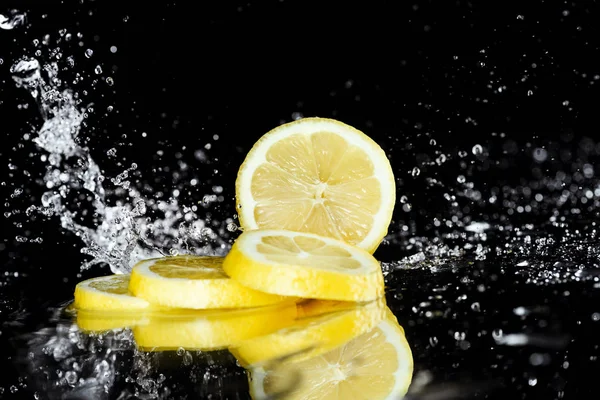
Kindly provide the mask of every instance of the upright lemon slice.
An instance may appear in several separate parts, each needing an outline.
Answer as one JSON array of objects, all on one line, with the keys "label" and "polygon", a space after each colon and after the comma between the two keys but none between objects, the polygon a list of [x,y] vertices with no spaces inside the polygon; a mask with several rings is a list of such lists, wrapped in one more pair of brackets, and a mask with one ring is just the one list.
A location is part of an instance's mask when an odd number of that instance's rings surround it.
[{"label": "upright lemon slice", "polygon": [[376,142],[357,129],[336,120],[321,118],[304,118],[278,127],[265,134],[250,150],[239,170],[236,182],[237,207],[241,226],[246,230],[279,228],[314,233],[343,240],[373,253],[387,232],[395,202],[395,181],[391,167],[385,153]]},{"label": "upright lemon slice", "polygon": [[147,351],[161,351],[181,348],[197,350],[210,350],[224,348],[238,344],[242,341],[258,336],[267,334],[292,324],[296,317],[297,313],[295,301],[291,300],[264,307],[229,310],[171,310],[151,313],[148,323],[136,325],[133,329],[134,338],[139,349]]},{"label": "upright lemon slice", "polygon": [[74,309],[107,311],[114,310],[137,310],[149,308],[149,303],[145,300],[132,296],[128,289],[130,279],[130,275],[111,275],[109,276],[99,277],[86,280],[81,282],[76,285],[74,296]]},{"label": "upright lemon slice", "polygon": [[223,270],[223,257],[211,256],[190,256],[186,255],[145,260],[135,265],[132,271],[129,288],[133,294],[153,304],[170,307],[199,309],[255,307],[284,301],[285,297],[260,292],[245,287],[228,277]]},{"label": "upright lemon slice", "polygon": [[264,292],[289,296],[323,299],[351,301],[368,301],[381,297],[385,291],[381,268],[377,260],[368,252],[338,240],[313,234],[280,230],[255,230],[244,232],[238,237],[224,261],[223,268],[229,276],[243,285]]},{"label": "upright lemon slice", "polygon": [[280,395],[289,400],[343,400],[350,399],[397,400],[402,398],[407,392],[412,379],[413,367],[413,357],[403,330],[391,312],[388,317],[372,330],[329,352],[313,358],[297,362],[274,363],[267,368],[255,368],[251,370],[250,389],[253,399],[279,398]]},{"label": "upright lemon slice", "polygon": [[306,304],[298,304],[298,318],[294,324],[265,336],[257,337],[243,342],[229,349],[243,366],[261,366],[270,364],[311,358],[327,352],[372,329],[386,316],[385,299],[380,299],[365,303],[354,303],[313,300]]}]

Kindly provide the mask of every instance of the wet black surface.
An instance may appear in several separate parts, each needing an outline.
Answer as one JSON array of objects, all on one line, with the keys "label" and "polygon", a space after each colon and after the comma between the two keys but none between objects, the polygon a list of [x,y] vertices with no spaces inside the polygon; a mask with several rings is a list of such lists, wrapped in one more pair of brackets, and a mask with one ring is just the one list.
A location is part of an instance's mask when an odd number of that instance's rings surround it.
[{"label": "wet black surface", "polygon": [[[78,237],[61,229],[57,219],[25,214],[26,207],[39,203],[44,190],[42,151],[23,135],[35,135],[43,120],[26,90],[16,88],[8,68],[17,60],[40,49],[39,61],[48,63],[55,48],[74,58],[74,66],[60,72],[67,85],[93,106],[80,135],[106,176],[114,177],[134,162],[139,166],[132,182],[148,194],[180,188],[186,204],[196,204],[220,185],[224,200],[202,209],[198,216],[220,222],[234,214],[234,182],[237,169],[254,140],[277,124],[303,116],[335,117],[368,133],[388,152],[397,179],[398,201],[388,240],[375,253],[386,269],[388,303],[404,328],[416,362],[411,399],[595,399],[597,394],[600,318],[599,257],[597,231],[600,191],[596,164],[600,151],[597,116],[600,83],[598,9],[596,2],[571,3],[536,1],[519,4],[471,2],[413,2],[395,7],[387,3],[330,6],[285,0],[260,3],[232,2],[199,6],[167,1],[148,7],[88,1],[15,2],[14,6],[28,15],[25,26],[0,31],[0,119],[4,133],[0,153],[4,174],[0,191],[4,203],[0,249],[0,353],[8,369],[0,381],[1,398],[43,398],[118,398],[119,394],[151,393],[167,398],[206,398],[235,398],[233,393],[246,393],[246,377],[226,352],[194,355],[191,363],[174,352],[135,364],[131,348],[119,354],[119,371],[104,395],[76,392],[54,374],[62,368],[54,356],[43,356],[40,344],[57,336],[51,310],[71,298],[76,281],[111,272],[105,264],[80,272],[84,259]],[[125,382],[133,364],[153,367],[137,375],[166,381],[155,390],[145,382]],[[82,34],[82,38],[56,44],[59,29]],[[49,45],[33,45],[50,33]],[[73,84],[78,72],[84,79]],[[106,155],[114,147],[118,156]]]}]

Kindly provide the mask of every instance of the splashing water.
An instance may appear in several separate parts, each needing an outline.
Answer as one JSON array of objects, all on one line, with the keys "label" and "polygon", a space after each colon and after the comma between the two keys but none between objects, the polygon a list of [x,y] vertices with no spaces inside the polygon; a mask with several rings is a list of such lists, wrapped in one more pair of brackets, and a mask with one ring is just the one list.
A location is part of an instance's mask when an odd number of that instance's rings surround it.
[{"label": "splashing water", "polygon": [[[37,212],[47,216],[59,216],[62,228],[74,233],[85,243],[80,252],[93,257],[82,265],[82,269],[98,263],[107,263],[114,273],[126,273],[139,259],[179,253],[221,254],[228,249],[225,240],[199,218],[191,208],[180,206],[175,195],[168,201],[144,198],[131,184],[129,177],[138,169],[135,163],[116,177],[110,179],[110,183],[117,189],[112,194],[124,193],[129,201],[121,200],[114,206],[107,205],[107,192],[104,185],[106,179],[101,173],[100,168],[91,156],[88,149],[79,144],[82,125],[85,114],[76,94],[67,89],[61,90],[62,83],[57,74],[58,68],[55,62],[43,65],[35,58],[22,58],[13,65],[10,71],[17,86],[26,89],[37,102],[44,122],[33,142],[48,153],[44,159],[48,161],[44,182],[48,190],[42,195],[41,206],[32,205],[26,211],[27,215]],[[73,195],[83,197],[91,203],[95,220],[91,227],[79,221],[82,210],[68,205],[67,198]],[[152,220],[147,217],[149,207],[155,212],[161,213],[163,217]]]},{"label": "splashing water", "polygon": [[15,10],[11,10],[5,15],[0,13],[0,29],[7,30],[11,30],[25,24],[26,19],[26,15]]}]

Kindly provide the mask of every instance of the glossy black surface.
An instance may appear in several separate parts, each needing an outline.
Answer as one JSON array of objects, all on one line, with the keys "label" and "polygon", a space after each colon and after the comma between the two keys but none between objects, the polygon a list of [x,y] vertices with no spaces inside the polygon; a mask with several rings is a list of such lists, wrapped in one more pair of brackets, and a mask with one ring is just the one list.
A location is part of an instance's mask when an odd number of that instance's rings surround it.
[{"label": "glossy black surface", "polygon": [[[323,4],[287,1],[191,4],[171,1],[141,6],[113,2],[77,1],[17,2],[0,9],[5,15],[13,6],[27,15],[26,25],[0,32],[0,123],[3,131],[0,158],[4,174],[0,191],[4,205],[0,249],[0,352],[8,371],[2,374],[0,397],[19,398],[90,398],[130,398],[139,390],[167,398],[246,398],[246,377],[228,353],[194,354],[192,363],[172,352],[138,364],[129,348],[118,355],[119,370],[130,372],[133,364],[153,367],[138,376],[165,377],[164,393],[140,382],[126,382],[127,374],[116,375],[103,395],[75,391],[54,377],[57,359],[43,357],[39,344],[57,336],[55,310],[71,298],[74,285],[84,278],[111,273],[105,264],[81,272],[80,239],[62,229],[57,219],[25,215],[28,206],[40,203],[45,165],[39,158],[43,152],[23,135],[37,133],[43,121],[29,93],[14,85],[9,68],[16,60],[41,48],[40,62],[48,62],[57,46],[76,63],[59,74],[86,104],[94,104],[80,136],[107,177],[114,177],[134,162],[139,165],[133,182],[150,194],[180,186],[186,204],[198,204],[214,185],[222,186],[223,201],[201,209],[199,217],[220,222],[234,215],[234,183],[237,169],[253,142],[271,128],[301,116],[335,117],[364,131],[386,149],[397,179],[397,205],[388,237],[374,255],[385,263],[388,304],[405,330],[416,363],[410,399],[597,399],[600,316],[600,268],[597,231],[600,197],[597,162],[600,151],[597,114],[600,83],[598,5],[594,2],[567,3],[533,0],[524,4],[419,1],[395,6],[387,2]],[[83,34],[81,39],[55,44],[60,29]],[[48,33],[52,45],[35,46]],[[194,155],[202,148],[209,160]],[[84,80],[70,84],[79,72]],[[116,147],[118,157],[105,154]],[[115,85],[104,84],[110,75]],[[236,233],[223,236],[230,242]]]}]

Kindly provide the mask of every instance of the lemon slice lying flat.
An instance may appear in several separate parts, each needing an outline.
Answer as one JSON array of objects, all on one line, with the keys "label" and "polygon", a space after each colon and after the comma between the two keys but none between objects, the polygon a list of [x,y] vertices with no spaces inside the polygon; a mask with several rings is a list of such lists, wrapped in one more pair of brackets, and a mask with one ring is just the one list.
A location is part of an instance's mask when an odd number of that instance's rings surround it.
[{"label": "lemon slice lying flat", "polygon": [[80,330],[87,332],[95,332],[97,333],[128,328],[142,324],[148,323],[148,317],[146,312],[133,311],[113,312],[99,311],[79,310],[76,315],[76,323]]},{"label": "lemon slice lying flat", "polygon": [[149,303],[145,300],[132,296],[128,289],[130,280],[130,275],[111,275],[109,276],[99,277],[86,280],[81,282],[76,285],[74,296],[74,308],[77,309],[106,311],[113,310],[137,310],[149,308]]},{"label": "lemon slice lying flat", "polygon": [[[308,359],[327,352],[372,329],[385,317],[385,301],[383,298],[366,303],[345,304],[333,302],[327,302],[323,305],[315,307],[320,311],[318,313],[299,311],[299,317],[293,325],[270,334],[245,341],[234,347],[229,347],[232,353],[243,366],[258,366],[294,360]],[[311,302],[320,302],[318,299]],[[304,306],[299,305],[299,310]]]},{"label": "lemon slice lying flat", "polygon": [[310,359],[298,362],[273,363],[269,368],[256,368],[251,371],[250,390],[253,399],[279,398],[278,394],[285,394],[284,398],[291,400],[344,400],[348,399],[397,400],[402,398],[407,392],[412,379],[413,367],[413,357],[403,330],[390,312],[387,318],[372,330],[329,352]]},{"label": "lemon slice lying flat", "polygon": [[161,351],[181,348],[197,350],[214,350],[238,344],[244,340],[267,334],[292,324],[297,314],[295,301],[286,301],[275,305],[251,309],[223,310],[174,310],[155,313],[151,315],[148,323],[135,326],[133,330],[134,338],[139,349],[147,351]]},{"label": "lemon slice lying flat", "polygon": [[395,203],[395,181],[389,161],[385,153],[376,142],[357,129],[336,120],[323,118],[305,118],[276,127],[258,140],[249,152],[239,170],[236,182],[236,201],[241,227],[246,230],[261,229],[282,229],[309,232],[340,239],[373,253],[387,232]]},{"label": "lemon slice lying flat", "polygon": [[129,289],[136,296],[156,305],[171,307],[197,309],[255,307],[284,301],[284,297],[260,292],[247,288],[232,280],[225,273],[222,267],[223,257],[209,256],[177,256],[145,260],[135,265],[132,271]]},{"label": "lemon slice lying flat", "polygon": [[244,232],[238,237],[224,261],[223,268],[228,275],[243,285],[264,292],[288,296],[349,301],[367,301],[377,299],[383,295],[384,285],[381,269],[377,260],[368,252],[335,239],[308,233],[279,230],[255,230]]}]

